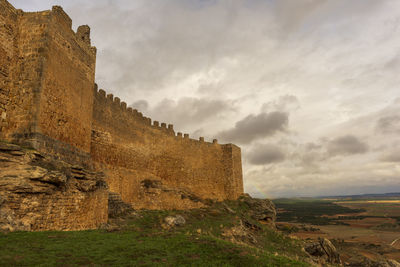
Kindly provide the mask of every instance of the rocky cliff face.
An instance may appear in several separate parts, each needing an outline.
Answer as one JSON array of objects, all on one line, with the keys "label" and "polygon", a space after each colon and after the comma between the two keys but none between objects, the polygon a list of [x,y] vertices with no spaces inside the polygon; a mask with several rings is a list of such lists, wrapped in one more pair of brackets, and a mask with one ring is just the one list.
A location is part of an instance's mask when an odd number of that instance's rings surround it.
[{"label": "rocky cliff face", "polygon": [[93,172],[78,166],[73,166],[62,161],[50,158],[35,151],[11,144],[5,143],[0,143],[0,231],[33,230],[79,230],[95,228],[108,221],[108,191],[102,173]]}]

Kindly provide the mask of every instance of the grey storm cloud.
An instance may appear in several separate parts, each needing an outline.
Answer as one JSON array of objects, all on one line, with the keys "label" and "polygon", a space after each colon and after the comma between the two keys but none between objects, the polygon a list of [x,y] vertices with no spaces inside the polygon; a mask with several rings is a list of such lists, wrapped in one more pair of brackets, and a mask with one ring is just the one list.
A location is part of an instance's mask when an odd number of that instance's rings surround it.
[{"label": "grey storm cloud", "polygon": [[171,99],[164,99],[151,108],[149,104],[146,100],[140,100],[131,104],[131,106],[141,111],[146,115],[156,120],[174,123],[173,124],[178,128],[190,125],[198,125],[204,121],[212,117],[219,117],[221,114],[226,113],[235,112],[235,108],[229,100],[224,100],[226,101],[204,98],[198,98],[184,97],[176,101]]},{"label": "grey storm cloud", "polygon": [[314,168],[318,167],[318,164],[324,161],[326,161],[326,157],[323,153],[324,149],[323,145],[311,142],[304,144],[303,146],[297,147],[293,150],[292,156],[295,158],[299,159],[303,167],[307,169]]},{"label": "grey storm cloud", "polygon": [[352,135],[345,135],[329,141],[327,148],[329,155],[333,156],[340,155],[362,154],[366,153],[369,149],[368,145],[365,143],[361,141],[356,137]]},{"label": "grey storm cloud", "polygon": [[149,107],[149,103],[145,100],[139,100],[134,102],[129,106],[131,107],[135,109],[136,109],[141,112],[145,112],[147,111]]},{"label": "grey storm cloud", "polygon": [[248,155],[249,162],[254,165],[262,165],[281,162],[285,160],[285,155],[278,146],[277,146],[270,144],[265,144],[263,145],[259,145],[254,148]]},{"label": "grey storm cloud", "polygon": [[389,153],[388,153],[382,157],[382,161],[387,162],[393,162],[397,163],[400,162],[400,150],[396,151],[393,151]]},{"label": "grey storm cloud", "polygon": [[391,116],[387,116],[379,118],[376,125],[376,128],[379,132],[384,133],[399,133],[400,135],[400,116],[398,115],[393,115]]},{"label": "grey storm cloud", "polygon": [[279,132],[283,132],[287,130],[288,124],[288,114],[283,112],[277,112],[263,113],[256,115],[252,114],[237,122],[234,127],[228,130],[220,132],[218,135],[221,139],[226,140],[230,142],[235,142],[243,144],[248,144],[255,140],[274,135]]},{"label": "grey storm cloud", "polygon": [[261,110],[266,112],[272,110],[289,112],[287,111],[294,111],[300,108],[300,104],[298,99],[296,96],[292,95],[282,95],[284,96],[280,96],[277,100],[265,103],[262,105]]},{"label": "grey storm cloud", "polygon": [[322,148],[322,145],[311,142],[310,142],[306,144],[305,145],[305,149],[310,152],[312,151],[319,150]]}]

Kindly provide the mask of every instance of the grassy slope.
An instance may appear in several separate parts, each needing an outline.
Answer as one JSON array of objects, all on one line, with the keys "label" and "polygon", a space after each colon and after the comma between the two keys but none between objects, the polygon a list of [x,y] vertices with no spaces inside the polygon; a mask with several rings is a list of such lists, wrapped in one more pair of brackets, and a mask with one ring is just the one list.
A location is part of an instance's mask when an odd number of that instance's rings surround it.
[{"label": "grassy slope", "polygon": [[[141,211],[137,215],[120,222],[124,226],[117,231],[109,232],[102,230],[74,232],[23,232],[4,234],[0,234],[0,265],[5,266],[103,266],[244,266],[310,266],[306,263],[302,262],[305,258],[298,241],[294,241],[243,215],[245,207],[239,202],[229,202],[228,205],[237,212],[233,213],[226,212],[220,203],[207,210],[179,211]],[[222,238],[223,231],[238,223],[239,219],[246,220],[261,228],[252,233],[256,238],[257,242],[251,246],[247,244],[235,244],[227,241]],[[171,214],[182,214],[187,220],[186,225],[167,230],[161,227],[163,218]]]}]

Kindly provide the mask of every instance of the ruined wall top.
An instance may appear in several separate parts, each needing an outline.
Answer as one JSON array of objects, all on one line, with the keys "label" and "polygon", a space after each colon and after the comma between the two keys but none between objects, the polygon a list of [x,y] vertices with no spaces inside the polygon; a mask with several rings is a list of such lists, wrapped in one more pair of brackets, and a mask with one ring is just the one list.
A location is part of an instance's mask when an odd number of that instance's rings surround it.
[{"label": "ruined wall top", "polygon": [[38,12],[25,12],[21,10],[17,10],[9,3],[5,0],[0,0],[0,4],[4,7],[10,8],[14,9],[16,14],[22,16],[25,14],[32,14],[37,13],[35,14],[51,15],[55,20],[54,26],[61,28],[64,33],[74,35],[76,39],[78,44],[92,56],[96,56],[96,48],[91,46],[90,35],[90,27],[87,25],[82,25],[78,27],[76,33],[72,28],[72,20],[68,14],[64,10],[61,6],[53,6],[51,10],[47,10]]},{"label": "ruined wall top", "polygon": [[89,48],[89,50],[92,55],[96,55],[96,48],[91,46],[90,33],[90,27],[87,25],[82,25],[78,27],[76,32],[75,33],[72,29],[72,20],[69,16],[63,9],[61,6],[53,6],[51,12],[52,14],[56,16],[59,23],[64,27],[66,31],[72,31],[73,33],[76,37],[78,42],[84,47]]},{"label": "ruined wall top", "polygon": [[60,18],[60,22],[61,20],[67,27],[72,29],[72,20],[69,16],[63,9],[61,6],[53,6],[52,8],[52,12]]}]

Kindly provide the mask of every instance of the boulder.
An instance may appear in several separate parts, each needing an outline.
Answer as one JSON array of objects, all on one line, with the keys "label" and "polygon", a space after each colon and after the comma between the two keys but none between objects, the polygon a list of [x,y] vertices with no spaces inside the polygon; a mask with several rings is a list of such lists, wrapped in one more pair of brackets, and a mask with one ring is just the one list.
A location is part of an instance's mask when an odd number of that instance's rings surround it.
[{"label": "boulder", "polygon": [[340,256],[339,255],[335,247],[328,239],[324,238],[319,238],[317,242],[310,243],[305,246],[305,251],[311,255],[311,256],[319,258],[319,261],[323,262],[327,262],[333,264],[341,264]]},{"label": "boulder", "polygon": [[180,226],[184,225],[186,222],[186,220],[181,215],[178,215],[174,216],[167,216],[164,220],[164,221],[169,227]]},{"label": "boulder", "polygon": [[249,244],[253,245],[257,243],[257,240],[251,231],[253,230],[246,225],[246,223],[241,220],[240,219],[239,225],[236,225],[230,228],[226,229],[223,230],[222,235],[223,236],[229,240],[230,242],[240,244]]},{"label": "boulder", "polygon": [[267,199],[259,199],[253,198],[249,195],[247,194],[243,194],[239,199],[239,201],[246,203],[249,207],[248,214],[250,217],[262,223],[269,224],[267,225],[275,226],[276,215],[276,211],[275,206],[271,200]]}]

